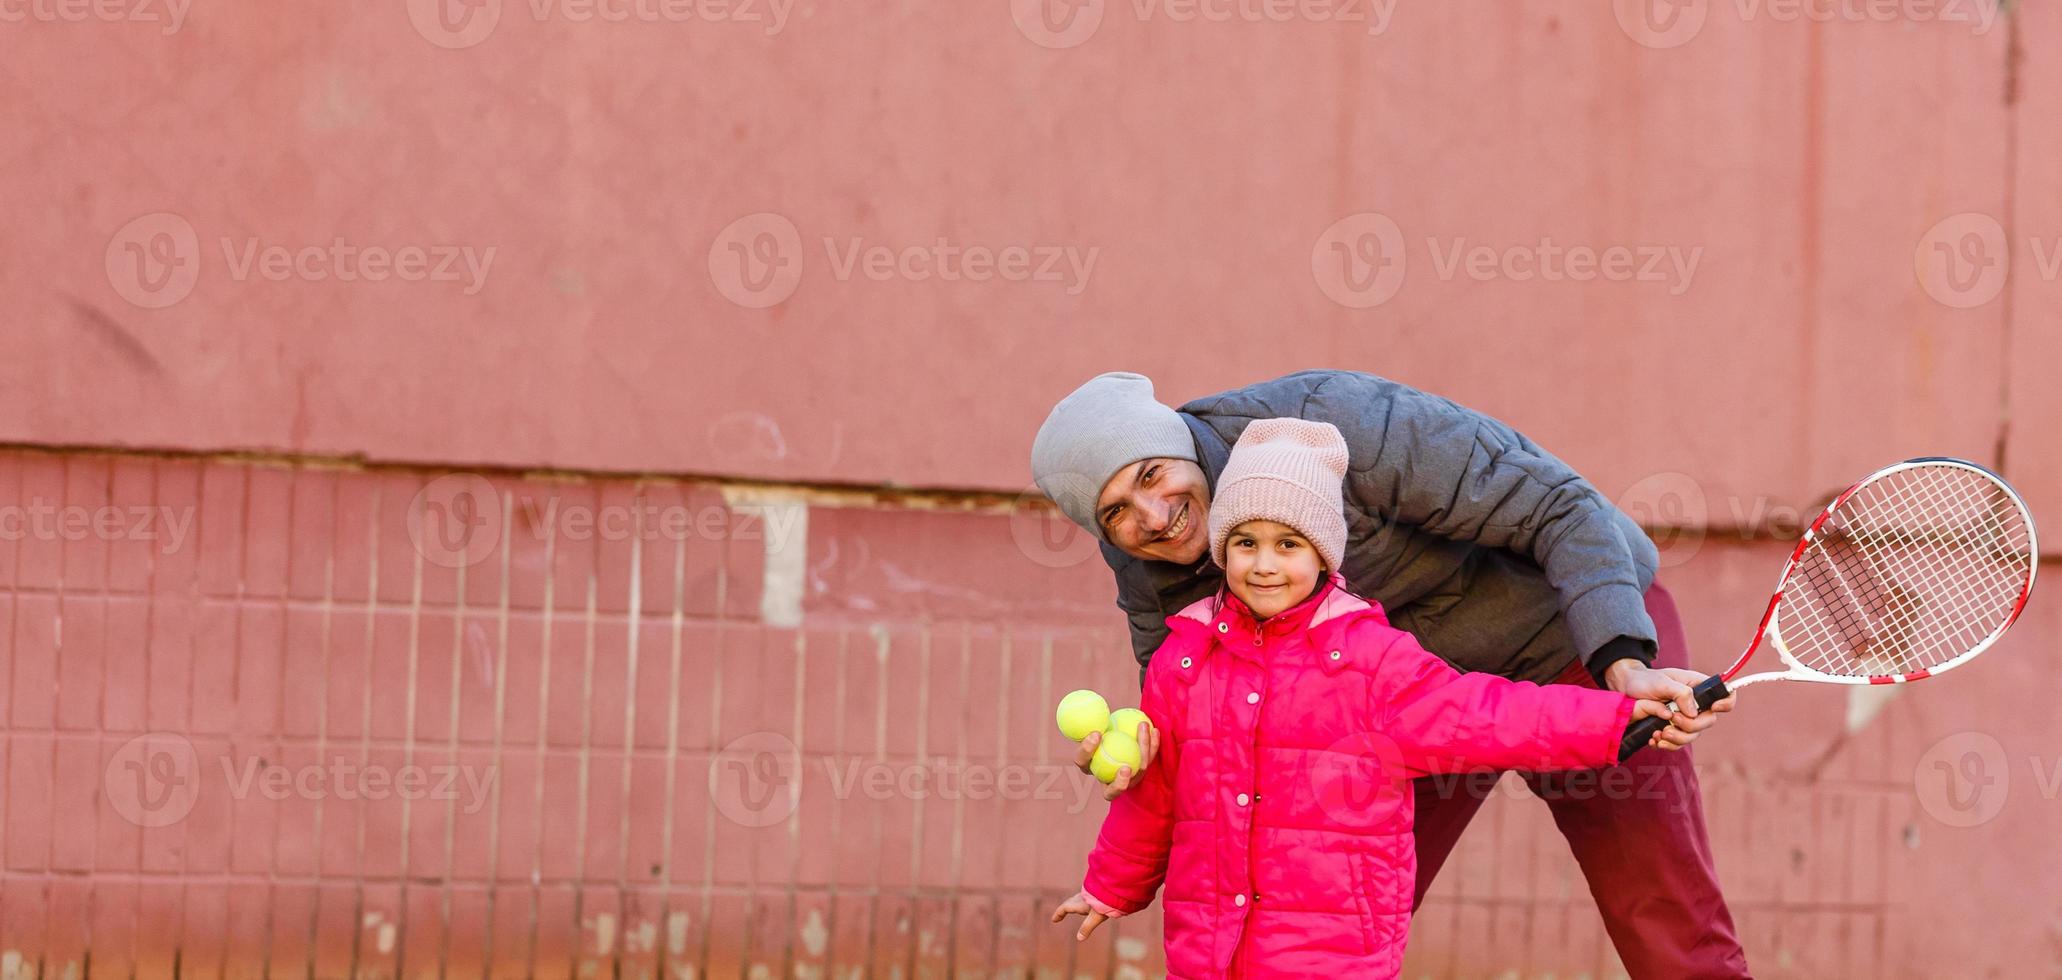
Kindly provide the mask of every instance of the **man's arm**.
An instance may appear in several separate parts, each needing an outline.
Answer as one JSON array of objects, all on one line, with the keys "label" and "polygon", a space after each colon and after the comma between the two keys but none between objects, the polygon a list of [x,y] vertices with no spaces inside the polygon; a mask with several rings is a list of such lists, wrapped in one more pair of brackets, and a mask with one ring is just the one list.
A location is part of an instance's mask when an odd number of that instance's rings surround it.
[{"label": "man's arm", "polygon": [[1657,634],[1644,606],[1642,570],[1650,577],[1658,556],[1644,535],[1632,542],[1621,531],[1615,507],[1581,476],[1505,424],[1436,396],[1368,375],[1339,371],[1313,389],[1302,417],[1332,422],[1345,431],[1352,456],[1348,480],[1349,501],[1384,518],[1399,521],[1447,538],[1516,551],[1534,560],[1560,595],[1565,621],[1585,662],[1620,636],[1634,641],[1643,662],[1651,659]]}]

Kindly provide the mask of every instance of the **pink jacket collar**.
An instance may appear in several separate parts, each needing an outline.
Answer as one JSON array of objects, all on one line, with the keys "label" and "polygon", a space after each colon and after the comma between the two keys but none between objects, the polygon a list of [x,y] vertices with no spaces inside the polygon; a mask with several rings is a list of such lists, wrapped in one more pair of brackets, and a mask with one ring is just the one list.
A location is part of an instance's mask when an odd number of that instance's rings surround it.
[{"label": "pink jacket collar", "polygon": [[[1259,640],[1284,636],[1299,631],[1308,631],[1311,650],[1322,651],[1334,648],[1337,631],[1358,613],[1371,612],[1386,624],[1380,607],[1351,593],[1339,577],[1330,575],[1319,591],[1296,606],[1262,622],[1255,620],[1248,606],[1227,588],[1187,606],[1168,621],[1171,629],[1201,635],[1210,641],[1198,645],[1206,653],[1220,646],[1252,659]],[[1320,655],[1319,662],[1329,673],[1342,665],[1340,660]]]}]

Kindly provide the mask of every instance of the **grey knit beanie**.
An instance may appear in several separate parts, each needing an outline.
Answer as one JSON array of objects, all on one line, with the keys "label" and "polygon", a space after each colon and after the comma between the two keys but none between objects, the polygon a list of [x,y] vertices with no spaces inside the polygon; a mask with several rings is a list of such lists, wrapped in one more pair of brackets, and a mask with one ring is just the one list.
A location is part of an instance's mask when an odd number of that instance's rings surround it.
[{"label": "grey knit beanie", "polygon": [[1031,466],[1035,482],[1072,522],[1103,538],[1094,516],[1101,489],[1117,471],[1144,458],[1176,458],[1196,462],[1194,438],[1178,412],[1156,400],[1151,380],[1140,374],[1111,371],[1089,380],[1057,403],[1037,433],[1032,449]]}]

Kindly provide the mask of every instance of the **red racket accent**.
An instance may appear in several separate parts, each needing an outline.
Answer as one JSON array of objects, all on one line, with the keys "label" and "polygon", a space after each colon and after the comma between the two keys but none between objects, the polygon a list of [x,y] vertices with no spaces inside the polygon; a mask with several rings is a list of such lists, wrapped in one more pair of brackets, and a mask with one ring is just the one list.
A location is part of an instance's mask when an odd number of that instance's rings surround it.
[{"label": "red racket accent", "polygon": [[2011,616],[2006,625],[2009,627],[2017,619],[2024,608],[2030,592],[2030,588],[2023,591],[2013,609]]},{"label": "red racket accent", "polygon": [[[1768,627],[1783,596],[1780,590],[1772,596],[1754,633],[1755,639],[1726,672],[1719,676],[1728,683],[1733,680],[1751,659],[1760,646],[1767,633]],[[1791,561],[1793,567],[1808,541],[1800,541],[1797,551],[1793,555]]]}]

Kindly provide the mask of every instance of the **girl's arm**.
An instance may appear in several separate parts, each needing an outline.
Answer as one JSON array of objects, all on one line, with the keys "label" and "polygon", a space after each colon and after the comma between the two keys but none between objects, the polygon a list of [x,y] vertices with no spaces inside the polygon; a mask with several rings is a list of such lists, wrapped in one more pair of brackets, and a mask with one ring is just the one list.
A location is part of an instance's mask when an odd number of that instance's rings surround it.
[{"label": "girl's arm", "polygon": [[[1133,779],[1131,787],[1112,803],[1089,859],[1082,895],[1099,912],[1111,916],[1138,911],[1149,905],[1165,877],[1174,819],[1174,784],[1179,762],[1179,750],[1171,708],[1171,671],[1150,669],[1140,706],[1161,740],[1155,760]],[[1165,650],[1155,655],[1155,664],[1169,659]]]},{"label": "girl's arm", "polygon": [[1411,634],[1369,623],[1362,636],[1388,645],[1378,665],[1376,684],[1371,688],[1373,718],[1382,719],[1381,733],[1397,742],[1403,765],[1414,775],[1483,768],[1548,770],[1603,767],[1617,763],[1620,740],[1634,716],[1662,713],[1660,704],[1637,702],[1622,694],[1569,684],[1536,685],[1484,673],[1461,673],[1423,649]]}]

